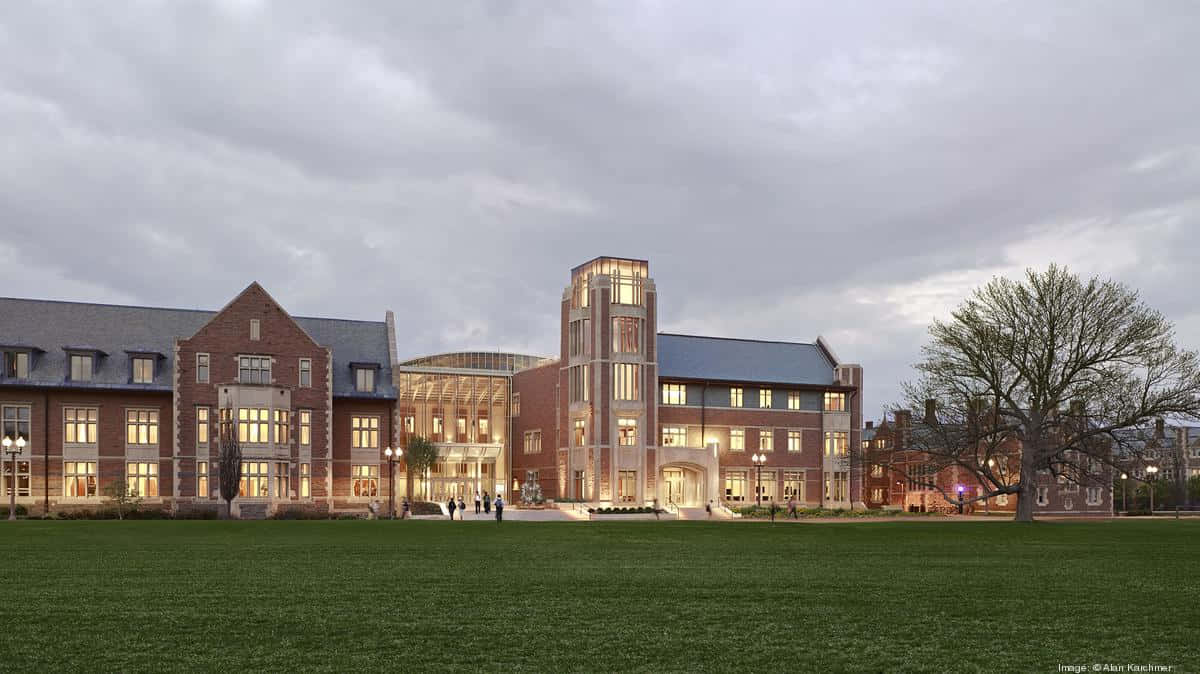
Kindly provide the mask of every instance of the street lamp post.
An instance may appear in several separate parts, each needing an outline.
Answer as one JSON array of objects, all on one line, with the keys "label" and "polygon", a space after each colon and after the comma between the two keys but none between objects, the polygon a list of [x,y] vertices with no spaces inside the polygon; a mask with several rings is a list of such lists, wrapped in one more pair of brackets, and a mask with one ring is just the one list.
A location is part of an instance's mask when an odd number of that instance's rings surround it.
[{"label": "street lamp post", "polygon": [[1149,476],[1147,483],[1149,494],[1149,506],[1150,516],[1153,516],[1154,508],[1153,509],[1154,489],[1156,482],[1156,475],[1159,470],[1158,466],[1149,466],[1145,469]]},{"label": "street lamp post", "polygon": [[390,446],[385,449],[384,453],[387,458],[389,469],[389,518],[395,520],[394,468],[394,464],[398,454],[398,450],[395,454]]},{"label": "street lamp post", "polygon": [[1122,511],[1127,512],[1126,495],[1126,491],[1128,476],[1128,474],[1123,472],[1121,475],[1122,483]]},{"label": "street lamp post", "polygon": [[16,509],[15,499],[17,488],[17,457],[22,453],[26,443],[25,438],[20,436],[14,441],[7,436],[0,442],[3,446],[4,452],[11,457],[11,472],[8,483],[10,498],[8,521],[16,521]]},{"label": "street lamp post", "polygon": [[760,506],[762,501],[761,486],[761,470],[767,459],[766,455],[755,453],[752,457],[752,462],[756,468],[756,487],[755,491],[756,497],[756,508]]},{"label": "street lamp post", "polygon": [[961,484],[957,486],[958,504],[958,514],[964,514],[964,488]]}]

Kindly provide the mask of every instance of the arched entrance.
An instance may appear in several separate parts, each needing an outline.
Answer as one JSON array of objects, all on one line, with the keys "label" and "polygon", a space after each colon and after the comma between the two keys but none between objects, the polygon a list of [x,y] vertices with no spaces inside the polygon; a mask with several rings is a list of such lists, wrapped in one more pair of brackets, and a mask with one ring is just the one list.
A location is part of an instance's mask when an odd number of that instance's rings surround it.
[{"label": "arched entrance", "polygon": [[672,463],[661,466],[659,473],[659,499],[662,504],[683,507],[697,507],[703,505],[708,497],[706,493],[706,473],[705,469],[694,464],[682,463]]}]

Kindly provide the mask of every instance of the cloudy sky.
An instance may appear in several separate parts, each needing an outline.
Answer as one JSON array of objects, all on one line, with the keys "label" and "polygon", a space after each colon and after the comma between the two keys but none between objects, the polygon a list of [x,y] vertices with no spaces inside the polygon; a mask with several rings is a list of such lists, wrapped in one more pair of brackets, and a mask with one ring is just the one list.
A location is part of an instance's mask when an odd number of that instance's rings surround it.
[{"label": "cloudy sky", "polygon": [[215,308],[257,278],[294,314],[380,319],[388,307],[398,312],[402,356],[468,347],[554,353],[557,304],[569,267],[599,254],[648,258],[659,289],[662,331],[806,341],[825,334],[841,357],[866,367],[868,415],[877,416],[917,357],[927,323],[989,277],[1056,261],[1133,284],[1176,322],[1183,345],[1200,348],[1200,83],[1200,8],[1193,2],[728,3],[730,2],[210,2],[2,3],[0,18],[0,295]]}]

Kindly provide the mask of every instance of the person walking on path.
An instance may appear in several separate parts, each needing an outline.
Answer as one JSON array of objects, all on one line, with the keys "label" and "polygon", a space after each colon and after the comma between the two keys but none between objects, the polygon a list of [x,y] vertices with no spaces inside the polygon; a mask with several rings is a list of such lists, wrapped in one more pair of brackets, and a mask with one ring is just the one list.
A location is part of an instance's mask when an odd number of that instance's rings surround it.
[{"label": "person walking on path", "polygon": [[787,506],[788,509],[787,514],[794,519],[798,519],[798,512],[797,503],[794,496],[789,498]]},{"label": "person walking on path", "polygon": [[481,499],[480,494],[477,490],[475,493],[474,506],[475,504],[475,514],[478,515],[480,514],[481,504]]},{"label": "person walking on path", "polygon": [[459,518],[461,520],[465,519],[465,512],[466,506],[464,501],[461,495],[458,500]]},{"label": "person walking on path", "polygon": [[494,502],[495,510],[495,517],[498,524],[502,521],[502,516],[504,505],[503,500],[501,496],[497,495]]},{"label": "person walking on path", "polygon": [[453,521],[456,508],[456,503],[453,497],[451,497],[448,502],[447,506],[449,513],[449,517],[451,521]]},{"label": "person walking on path", "polygon": [[402,503],[402,515],[401,519],[407,519],[409,515],[410,509],[410,505],[406,496]]},{"label": "person walking on path", "polygon": [[711,519],[712,515],[712,500],[710,499],[706,505],[705,508],[708,518]]},{"label": "person walking on path", "polygon": [[656,519],[656,520],[660,519],[660,505],[659,501],[656,497],[653,502],[653,509]]},{"label": "person walking on path", "polygon": [[483,494],[483,500],[484,514],[487,515],[491,513],[491,509],[492,505],[489,494],[486,490]]}]

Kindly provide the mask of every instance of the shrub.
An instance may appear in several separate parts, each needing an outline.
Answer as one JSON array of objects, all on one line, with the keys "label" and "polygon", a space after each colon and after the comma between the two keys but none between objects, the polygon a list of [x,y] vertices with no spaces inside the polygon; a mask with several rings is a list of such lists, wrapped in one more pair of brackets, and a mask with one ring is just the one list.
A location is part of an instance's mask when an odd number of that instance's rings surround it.
[{"label": "shrub", "polygon": [[322,520],[329,519],[328,513],[323,512],[309,508],[299,507],[289,507],[278,509],[271,519],[282,520]]},{"label": "shrub", "polygon": [[[24,517],[28,515],[27,507],[21,504],[17,504],[15,509],[18,517]],[[6,519],[9,515],[9,508],[7,504],[0,509],[0,518]]]},{"label": "shrub", "polygon": [[[415,515],[441,515],[442,511],[439,504],[426,501],[417,501],[410,504],[410,514]],[[402,511],[398,505],[398,512]]]}]

